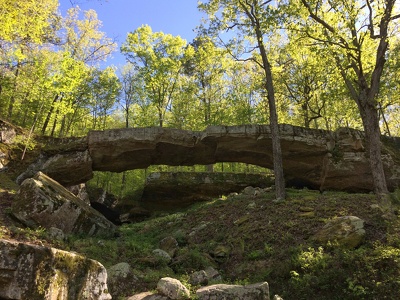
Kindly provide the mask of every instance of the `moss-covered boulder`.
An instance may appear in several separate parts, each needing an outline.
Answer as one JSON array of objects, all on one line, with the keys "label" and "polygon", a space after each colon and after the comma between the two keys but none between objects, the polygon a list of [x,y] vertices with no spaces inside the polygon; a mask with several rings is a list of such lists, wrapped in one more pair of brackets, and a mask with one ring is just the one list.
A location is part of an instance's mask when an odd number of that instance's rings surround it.
[{"label": "moss-covered boulder", "polygon": [[51,299],[66,300],[101,300],[112,299],[107,289],[107,273],[105,268],[98,262],[76,254],[52,248],[4,240],[0,240],[0,299],[43,300]]},{"label": "moss-covered boulder", "polygon": [[327,223],[322,229],[318,231],[314,237],[314,241],[325,244],[329,242],[337,243],[341,246],[347,248],[355,248],[360,245],[363,240],[365,235],[364,222],[363,220],[355,216],[345,216],[343,217],[335,218]]},{"label": "moss-covered boulder", "polygon": [[98,234],[111,236],[115,234],[117,227],[109,221],[100,213],[84,202],[51,178],[40,172],[39,172],[32,178],[26,179],[21,185],[19,190],[12,205],[12,214],[23,224],[32,228],[43,227],[47,229],[54,227],[62,230],[65,234],[69,234],[73,233],[77,234],[92,235]]}]

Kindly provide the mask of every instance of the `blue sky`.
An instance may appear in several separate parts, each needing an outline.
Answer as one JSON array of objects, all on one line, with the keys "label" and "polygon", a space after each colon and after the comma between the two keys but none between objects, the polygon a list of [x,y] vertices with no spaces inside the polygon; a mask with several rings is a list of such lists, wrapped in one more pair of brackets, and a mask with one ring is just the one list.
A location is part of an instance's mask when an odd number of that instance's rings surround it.
[{"label": "blue sky", "polygon": [[[82,10],[94,9],[97,13],[99,18],[103,23],[102,31],[106,32],[107,36],[111,38],[116,38],[119,47],[125,40],[128,32],[132,31],[144,24],[149,24],[154,32],[159,31],[171,34],[175,36],[180,36],[190,42],[192,41],[196,34],[193,30],[199,25],[203,14],[198,11],[197,6],[197,0],[71,0],[59,0],[61,13],[64,15],[66,10],[71,7],[71,2],[77,3]],[[108,59],[107,65],[112,64],[118,66],[125,63],[123,56],[115,52],[112,59]]]}]

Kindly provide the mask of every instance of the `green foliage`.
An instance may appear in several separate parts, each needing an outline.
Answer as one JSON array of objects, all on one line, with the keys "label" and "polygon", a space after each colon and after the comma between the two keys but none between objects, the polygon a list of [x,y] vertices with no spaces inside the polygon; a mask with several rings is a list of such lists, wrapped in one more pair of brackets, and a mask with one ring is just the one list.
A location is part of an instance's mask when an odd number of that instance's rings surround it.
[{"label": "green foliage", "polygon": [[164,123],[167,111],[170,110],[174,96],[178,89],[179,83],[179,76],[185,51],[186,41],[178,36],[177,37],[161,32],[152,32],[151,27],[147,25],[143,25],[133,32],[128,34],[127,40],[121,48],[122,53],[126,54],[128,60],[138,68],[146,87],[146,93],[148,98],[157,109],[159,125],[162,127]]},{"label": "green foliage", "polygon": [[[51,35],[54,34],[53,30],[53,26],[57,26],[58,17],[57,10],[59,4],[57,0],[5,0],[0,2],[0,39],[7,42],[22,41],[25,43],[31,42],[41,44],[47,40],[45,39],[51,39]],[[25,55],[20,50],[18,56],[22,57]]]}]

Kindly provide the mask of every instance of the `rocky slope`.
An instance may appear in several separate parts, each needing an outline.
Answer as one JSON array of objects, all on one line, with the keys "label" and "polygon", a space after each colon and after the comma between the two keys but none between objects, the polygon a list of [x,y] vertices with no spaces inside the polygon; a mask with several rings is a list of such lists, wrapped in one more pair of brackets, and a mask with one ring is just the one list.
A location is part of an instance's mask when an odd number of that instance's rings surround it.
[{"label": "rocky slope", "polygon": [[[222,284],[237,285],[245,287],[254,284],[265,287],[264,281],[268,283],[270,295],[278,294],[287,299],[398,299],[400,295],[400,222],[398,215],[400,204],[400,192],[394,192],[391,199],[395,214],[389,219],[385,217],[373,194],[350,194],[342,192],[323,192],[304,189],[288,189],[288,199],[283,202],[276,202],[272,189],[245,188],[242,193],[226,195],[207,202],[200,203],[180,212],[156,215],[142,222],[120,226],[118,236],[92,236],[71,234],[60,240],[41,227],[33,228],[26,227],[12,219],[9,213],[18,188],[14,181],[18,173],[29,164],[30,153],[23,167],[11,158],[7,168],[0,173],[0,238],[14,244],[18,242],[79,253],[79,257],[99,261],[108,272],[107,290],[114,299],[169,299],[164,295],[152,295],[157,288],[161,278],[179,279],[194,299],[197,291],[206,289],[202,285]],[[2,143],[2,150],[9,158],[20,157],[20,149],[10,149]],[[4,287],[6,280],[0,277],[0,287]],[[1,295],[0,298],[18,299]],[[67,272],[63,276],[73,276]]]}]

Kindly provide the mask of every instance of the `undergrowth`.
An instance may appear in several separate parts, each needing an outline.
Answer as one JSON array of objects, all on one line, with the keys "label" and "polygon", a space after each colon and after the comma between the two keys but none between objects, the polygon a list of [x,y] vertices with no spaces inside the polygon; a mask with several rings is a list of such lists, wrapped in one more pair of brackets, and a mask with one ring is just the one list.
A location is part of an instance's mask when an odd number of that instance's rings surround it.
[{"label": "undergrowth", "polygon": [[[240,283],[245,284],[267,281],[270,286],[271,294],[279,294],[285,299],[397,299],[400,295],[400,255],[399,220],[386,220],[381,217],[381,213],[374,205],[376,201],[374,195],[364,194],[331,193],[322,194],[318,192],[306,190],[288,190],[288,198],[286,202],[275,203],[272,192],[256,197],[241,195],[234,197],[224,197],[211,202],[199,204],[183,212],[152,218],[136,224],[123,225],[120,229],[120,237],[113,240],[104,240],[96,238],[71,238],[67,247],[102,262],[107,268],[121,261],[129,263],[140,278],[133,287],[136,292],[154,289],[159,279],[168,276],[180,279],[192,290],[196,289],[188,283],[188,276],[193,272],[212,266],[220,272],[223,283]],[[324,226],[329,220],[345,215],[355,215],[365,220],[366,236],[362,245],[355,249],[342,248],[334,242],[319,246],[312,238],[316,231]],[[160,240],[168,236],[175,237],[179,244],[179,250],[170,264],[153,256],[152,251],[158,247]],[[217,247],[225,246],[226,256],[221,258],[214,255]]]}]

